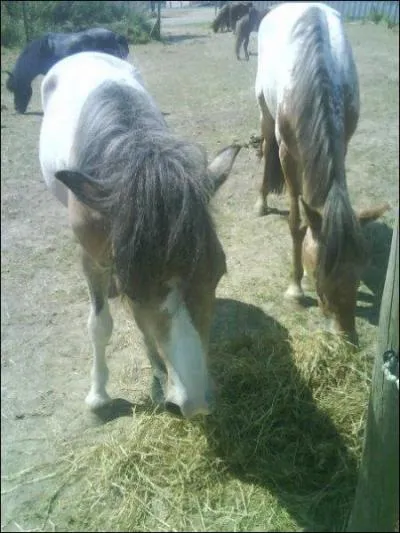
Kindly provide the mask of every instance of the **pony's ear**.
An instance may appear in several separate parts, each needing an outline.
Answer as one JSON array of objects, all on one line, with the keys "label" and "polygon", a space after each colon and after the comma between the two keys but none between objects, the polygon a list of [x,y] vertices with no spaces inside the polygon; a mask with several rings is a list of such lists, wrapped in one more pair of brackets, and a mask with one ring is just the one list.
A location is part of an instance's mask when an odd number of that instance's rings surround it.
[{"label": "pony's ear", "polygon": [[390,205],[386,201],[386,203],[376,207],[362,210],[356,213],[357,218],[362,226],[381,217],[386,211],[390,209]]},{"label": "pony's ear", "polygon": [[213,182],[213,195],[225,181],[227,178],[232,168],[235,159],[241,148],[241,145],[233,144],[227,147],[220,151],[210,164],[208,166],[208,172]]},{"label": "pony's ear", "polygon": [[300,197],[304,212],[306,223],[310,228],[313,238],[317,240],[320,236],[322,225],[322,217],[317,211],[313,209],[306,203],[302,197]]},{"label": "pony's ear", "polygon": [[55,177],[64,184],[67,188],[71,190],[78,200],[87,206],[100,212],[104,212],[106,208],[106,204],[105,200],[107,196],[106,190],[90,176],[82,172],[70,170],[62,170],[55,173]]}]

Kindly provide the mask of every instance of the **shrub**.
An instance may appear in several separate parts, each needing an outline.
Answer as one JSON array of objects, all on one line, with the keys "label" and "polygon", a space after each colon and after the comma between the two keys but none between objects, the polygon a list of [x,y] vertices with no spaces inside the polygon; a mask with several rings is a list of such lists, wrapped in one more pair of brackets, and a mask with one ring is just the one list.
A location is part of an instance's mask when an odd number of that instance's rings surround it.
[{"label": "shrub", "polygon": [[383,14],[378,12],[378,11],[375,6],[371,9],[370,18],[375,24],[377,24],[382,20],[383,16]]},{"label": "shrub", "polygon": [[[24,45],[27,39],[33,39],[48,31],[69,32],[81,31],[90,27],[101,26],[110,29],[126,36],[129,42],[135,44],[147,43],[150,39],[151,24],[148,15],[131,8],[124,3],[118,3],[110,1],[28,1],[24,2],[5,0],[1,0],[1,45],[10,46]],[[26,11],[27,28],[24,27],[23,12],[23,3]]]}]

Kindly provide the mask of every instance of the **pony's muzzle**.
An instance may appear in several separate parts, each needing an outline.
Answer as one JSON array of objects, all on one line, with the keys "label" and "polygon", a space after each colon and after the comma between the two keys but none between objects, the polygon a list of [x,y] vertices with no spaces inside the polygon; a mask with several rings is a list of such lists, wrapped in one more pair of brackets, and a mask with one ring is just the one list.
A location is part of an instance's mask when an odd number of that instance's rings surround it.
[{"label": "pony's muzzle", "polygon": [[188,419],[198,415],[209,415],[212,410],[210,406],[206,404],[194,406],[191,402],[186,402],[182,405],[178,405],[170,401],[166,401],[165,406],[166,410],[172,414],[181,417]]},{"label": "pony's muzzle", "polygon": [[214,406],[214,397],[210,388],[203,399],[193,399],[186,397],[182,397],[182,395],[176,394],[177,391],[172,390],[167,396],[165,403],[165,409],[172,414],[188,419],[198,415],[210,415]]}]

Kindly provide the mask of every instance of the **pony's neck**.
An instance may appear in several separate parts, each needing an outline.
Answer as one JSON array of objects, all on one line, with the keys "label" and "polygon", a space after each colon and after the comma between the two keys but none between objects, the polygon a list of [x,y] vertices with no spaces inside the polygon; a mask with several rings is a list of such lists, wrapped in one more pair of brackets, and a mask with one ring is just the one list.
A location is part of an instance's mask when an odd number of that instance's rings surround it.
[{"label": "pony's neck", "polygon": [[21,54],[17,61],[13,71],[14,81],[18,85],[30,86],[32,82],[38,75],[47,73],[48,69],[40,56],[40,40],[35,40],[30,43]]}]

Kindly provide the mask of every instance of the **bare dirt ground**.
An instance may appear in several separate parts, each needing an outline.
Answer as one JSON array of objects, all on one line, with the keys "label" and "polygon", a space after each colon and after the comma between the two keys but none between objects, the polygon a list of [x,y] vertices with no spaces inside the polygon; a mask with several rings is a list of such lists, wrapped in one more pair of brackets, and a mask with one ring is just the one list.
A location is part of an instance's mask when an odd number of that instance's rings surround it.
[{"label": "bare dirt ground", "polygon": [[[57,460],[57,443],[71,439],[102,423],[87,412],[83,400],[88,390],[91,352],[86,326],[88,311],[87,291],[78,260],[78,251],[68,227],[66,212],[47,190],[41,177],[38,159],[38,142],[41,119],[40,78],[35,80],[32,100],[25,116],[16,115],[2,76],[1,110],[1,341],[2,491],[1,524],[4,531],[50,528],[46,515],[54,487],[51,473],[23,485],[21,473],[45,462],[55,464]],[[234,58],[232,33],[214,35],[201,17],[190,24],[186,16],[164,26],[165,42],[133,47],[131,54],[172,129],[186,138],[201,143],[211,155],[233,141],[248,142],[252,134],[258,134],[258,113],[254,97],[256,34],[252,35],[249,50],[253,52],[249,62],[239,62]],[[359,357],[373,357],[380,301],[398,196],[398,35],[382,26],[353,24],[347,27],[359,70],[362,105],[361,119],[347,158],[348,183],[353,203],[358,208],[389,201],[393,209],[367,230],[372,256],[360,290],[357,324],[361,343]],[[214,201],[215,218],[227,257],[228,273],[219,285],[217,297],[253,305],[291,331],[315,331],[325,325],[315,304],[306,309],[291,307],[282,300],[290,269],[290,238],[286,221],[277,215],[257,219],[252,211],[261,177],[261,167],[252,148],[241,151],[231,176]],[[134,323],[117,302],[111,301],[115,329],[108,350],[110,373],[109,394],[140,405],[146,401],[149,381],[149,367],[140,335]],[[250,327],[239,315],[229,317],[227,336],[240,335],[241,329]],[[18,52],[2,51],[2,68],[11,68]],[[285,197],[271,200],[276,206],[287,207]],[[214,326],[214,343],[221,335]],[[214,10],[207,10],[210,21]],[[310,292],[310,303],[316,301]]]}]

